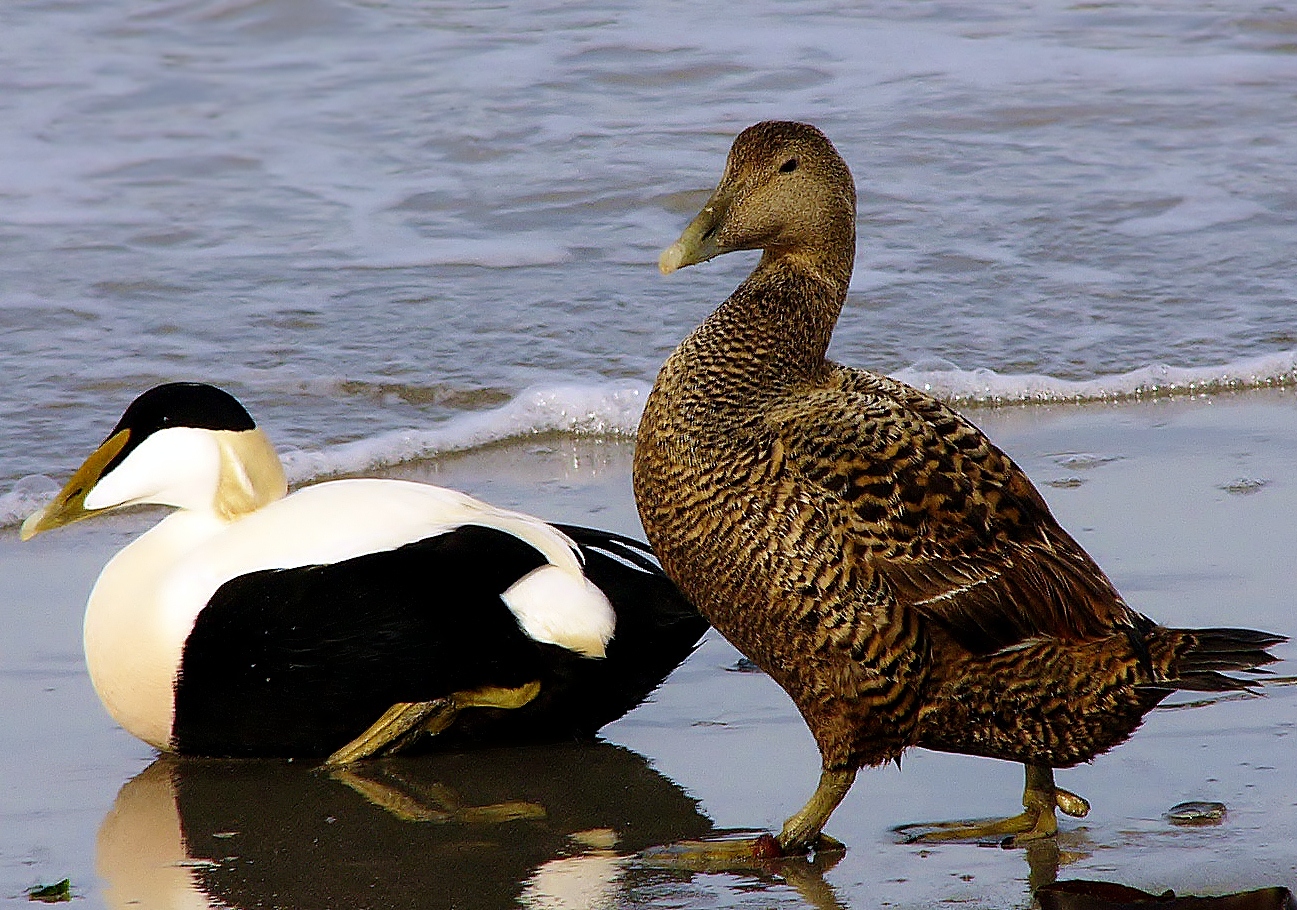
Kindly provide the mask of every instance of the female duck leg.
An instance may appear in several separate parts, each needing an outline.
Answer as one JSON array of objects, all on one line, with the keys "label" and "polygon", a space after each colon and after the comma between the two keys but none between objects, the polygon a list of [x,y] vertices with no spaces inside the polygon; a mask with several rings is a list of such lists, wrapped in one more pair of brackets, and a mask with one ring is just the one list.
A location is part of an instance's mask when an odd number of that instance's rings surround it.
[{"label": "female duck leg", "polygon": [[765,834],[752,838],[683,841],[647,850],[640,854],[642,859],[653,865],[689,869],[721,871],[759,866],[765,861],[804,854],[813,848],[819,851],[840,851],[845,849],[841,842],[821,832],[831,814],[848,792],[856,775],[855,769],[843,770],[824,769],[814,793],[805,806],[786,821],[777,837]]},{"label": "female duck leg", "polygon": [[337,767],[380,754],[393,754],[407,747],[422,734],[434,735],[448,728],[462,710],[475,707],[510,709],[520,708],[534,699],[540,690],[540,682],[534,681],[516,688],[485,687],[456,693],[426,702],[398,703],[390,708],[362,734],[329,756],[323,764],[327,767]]},{"label": "female duck leg", "polygon": [[803,808],[786,820],[776,840],[782,855],[797,855],[814,846],[820,849],[842,849],[842,843],[821,833],[831,814],[845,797],[855,779],[856,770],[832,770],[824,769],[815,792]]},{"label": "female duck leg", "polygon": [[[957,840],[970,841],[1005,838],[1008,844],[1014,846],[1053,836],[1057,834],[1056,808],[1073,817],[1084,817],[1089,811],[1089,803],[1078,795],[1055,786],[1052,768],[1027,764],[1025,768],[1026,780],[1023,797],[1024,811],[1018,815],[1002,819],[962,821],[907,825],[896,829],[908,843],[918,843]],[[918,833],[909,834],[919,828]]]}]

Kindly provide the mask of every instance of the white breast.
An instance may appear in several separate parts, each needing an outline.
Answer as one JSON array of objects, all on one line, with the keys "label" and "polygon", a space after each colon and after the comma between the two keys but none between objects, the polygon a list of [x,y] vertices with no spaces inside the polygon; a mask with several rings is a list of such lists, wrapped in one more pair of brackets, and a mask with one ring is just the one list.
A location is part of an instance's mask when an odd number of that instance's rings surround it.
[{"label": "white breast", "polygon": [[113,718],[131,734],[160,749],[169,748],[174,707],[174,681],[180,653],[158,595],[177,562],[224,530],[224,523],[212,515],[183,511],[172,514],[118,553],[104,568],[89,599],[84,624],[84,645],[88,670],[97,694]]}]

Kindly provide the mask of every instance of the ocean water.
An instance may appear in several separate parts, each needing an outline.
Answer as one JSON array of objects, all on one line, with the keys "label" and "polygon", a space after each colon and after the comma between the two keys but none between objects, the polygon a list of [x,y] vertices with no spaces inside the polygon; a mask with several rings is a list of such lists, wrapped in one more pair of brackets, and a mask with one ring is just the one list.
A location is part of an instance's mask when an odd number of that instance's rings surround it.
[{"label": "ocean water", "polygon": [[751,268],[755,255],[734,255],[663,279],[654,265],[717,180],[733,134],[760,118],[799,118],[821,125],[853,168],[860,190],[856,275],[831,353],[842,361],[899,375],[958,401],[1057,401],[1290,384],[1297,380],[1297,15],[1283,6],[1238,2],[748,2],[730,5],[598,0],[481,5],[408,0],[13,0],[0,33],[0,482],[0,522],[11,525],[57,486],[143,388],[178,378],[216,382],[238,395],[283,448],[294,480],[370,470],[536,432],[629,434],[661,360]]}]

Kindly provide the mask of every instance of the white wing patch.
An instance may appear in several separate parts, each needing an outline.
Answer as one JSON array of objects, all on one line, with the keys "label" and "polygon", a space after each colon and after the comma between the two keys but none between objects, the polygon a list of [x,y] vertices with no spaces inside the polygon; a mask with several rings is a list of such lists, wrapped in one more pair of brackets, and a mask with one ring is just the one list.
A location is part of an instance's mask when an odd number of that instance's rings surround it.
[{"label": "white wing patch", "polygon": [[353,557],[392,549],[469,524],[478,524],[510,533],[535,547],[553,564],[577,576],[582,569],[578,553],[570,539],[538,518],[495,507],[455,491],[414,482],[377,479],[350,479],[311,485],[245,516],[193,554],[193,560],[182,570],[207,576],[217,584],[252,571],[339,562]]},{"label": "white wing patch", "polygon": [[553,565],[546,565],[533,571],[510,587],[501,596],[526,633],[535,640],[560,646],[589,657],[606,657],[606,646],[614,634],[616,616],[606,596],[582,575],[573,576],[570,572]]}]

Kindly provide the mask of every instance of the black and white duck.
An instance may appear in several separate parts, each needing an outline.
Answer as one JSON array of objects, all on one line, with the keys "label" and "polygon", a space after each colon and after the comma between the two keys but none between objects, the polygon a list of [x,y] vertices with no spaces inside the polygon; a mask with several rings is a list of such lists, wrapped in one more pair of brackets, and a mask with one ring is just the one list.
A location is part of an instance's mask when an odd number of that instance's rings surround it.
[{"label": "black and white duck", "polygon": [[234,396],[210,385],[174,382],[141,394],[52,502],[23,523],[23,539],[95,514],[136,504],[156,504],[175,510],[112,557],[93,588],[85,614],[84,645],[91,680],[111,716],[128,731],[161,751],[204,755],[325,757],[335,765],[408,747],[427,733],[483,739],[539,740],[587,737],[640,703],[695,647],[707,625],[664,575],[646,545],[614,533],[550,523],[432,485],[389,479],[346,479],[317,483],[288,494],[282,465],[268,438]]}]

